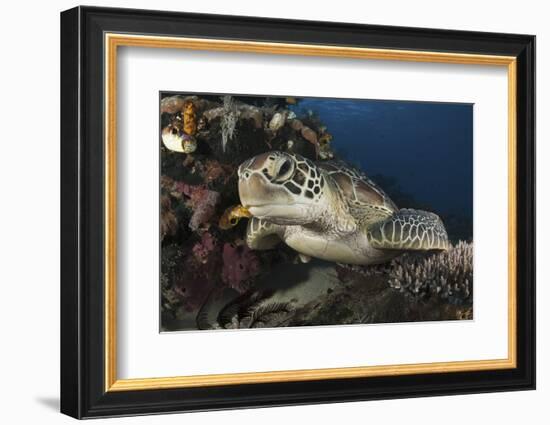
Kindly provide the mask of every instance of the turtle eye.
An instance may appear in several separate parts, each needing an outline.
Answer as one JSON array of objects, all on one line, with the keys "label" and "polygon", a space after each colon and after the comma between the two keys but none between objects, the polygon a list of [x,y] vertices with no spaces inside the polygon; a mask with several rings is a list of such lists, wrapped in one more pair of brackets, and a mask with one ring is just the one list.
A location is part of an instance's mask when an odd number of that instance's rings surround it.
[{"label": "turtle eye", "polygon": [[292,177],[294,170],[294,162],[289,159],[285,159],[281,166],[280,166],[279,170],[275,179],[275,181],[279,182],[287,180]]}]

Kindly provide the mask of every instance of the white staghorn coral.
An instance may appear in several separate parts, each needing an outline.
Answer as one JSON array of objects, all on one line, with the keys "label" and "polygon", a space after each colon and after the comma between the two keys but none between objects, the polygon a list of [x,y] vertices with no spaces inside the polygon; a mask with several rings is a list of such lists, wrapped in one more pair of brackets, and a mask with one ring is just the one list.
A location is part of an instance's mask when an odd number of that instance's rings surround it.
[{"label": "white staghorn coral", "polygon": [[414,296],[424,296],[430,294],[436,294],[452,302],[461,302],[471,298],[473,278],[473,244],[461,241],[448,250],[428,257],[415,254],[405,254],[397,259],[393,260],[389,278],[390,287]]},{"label": "white staghorn coral", "polygon": [[223,114],[221,122],[222,136],[222,149],[225,153],[228,140],[232,140],[235,134],[235,129],[238,119],[238,112],[234,104],[232,96],[227,95],[223,97]]}]

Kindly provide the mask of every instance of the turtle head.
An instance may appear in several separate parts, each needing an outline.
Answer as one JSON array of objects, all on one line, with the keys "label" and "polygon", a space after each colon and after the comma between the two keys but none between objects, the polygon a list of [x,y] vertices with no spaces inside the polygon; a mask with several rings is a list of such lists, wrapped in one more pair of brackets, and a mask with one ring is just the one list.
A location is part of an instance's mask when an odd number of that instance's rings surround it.
[{"label": "turtle head", "polygon": [[322,199],[325,183],[324,178],[318,169],[311,161],[298,155],[276,151],[272,151],[251,158],[241,164],[238,170],[239,182],[239,194],[241,202],[253,216],[278,224],[306,224],[315,220],[324,210]]}]

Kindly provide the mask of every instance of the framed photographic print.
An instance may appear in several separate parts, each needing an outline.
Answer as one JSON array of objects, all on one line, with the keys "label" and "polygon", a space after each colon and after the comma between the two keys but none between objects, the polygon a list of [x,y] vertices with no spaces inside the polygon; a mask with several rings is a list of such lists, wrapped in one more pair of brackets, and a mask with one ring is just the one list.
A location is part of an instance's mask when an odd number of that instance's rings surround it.
[{"label": "framed photographic print", "polygon": [[535,388],[534,36],[86,7],[79,7],[61,13],[62,92],[61,159],[62,166],[61,411],[78,418],[529,389]]}]

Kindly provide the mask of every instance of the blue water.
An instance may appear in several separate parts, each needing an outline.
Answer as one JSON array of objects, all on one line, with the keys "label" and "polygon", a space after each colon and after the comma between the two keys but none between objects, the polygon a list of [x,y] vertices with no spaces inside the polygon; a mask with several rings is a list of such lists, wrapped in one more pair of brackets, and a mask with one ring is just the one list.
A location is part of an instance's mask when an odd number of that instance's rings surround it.
[{"label": "blue water", "polygon": [[[395,180],[400,189],[421,204],[427,205],[440,214],[454,214],[471,220],[473,201],[473,105],[467,104],[367,100],[303,98],[294,108],[300,115],[309,110],[318,115],[333,136],[332,147],[339,157],[357,165],[370,176],[380,175]],[[408,205],[397,205],[404,208]]]}]

